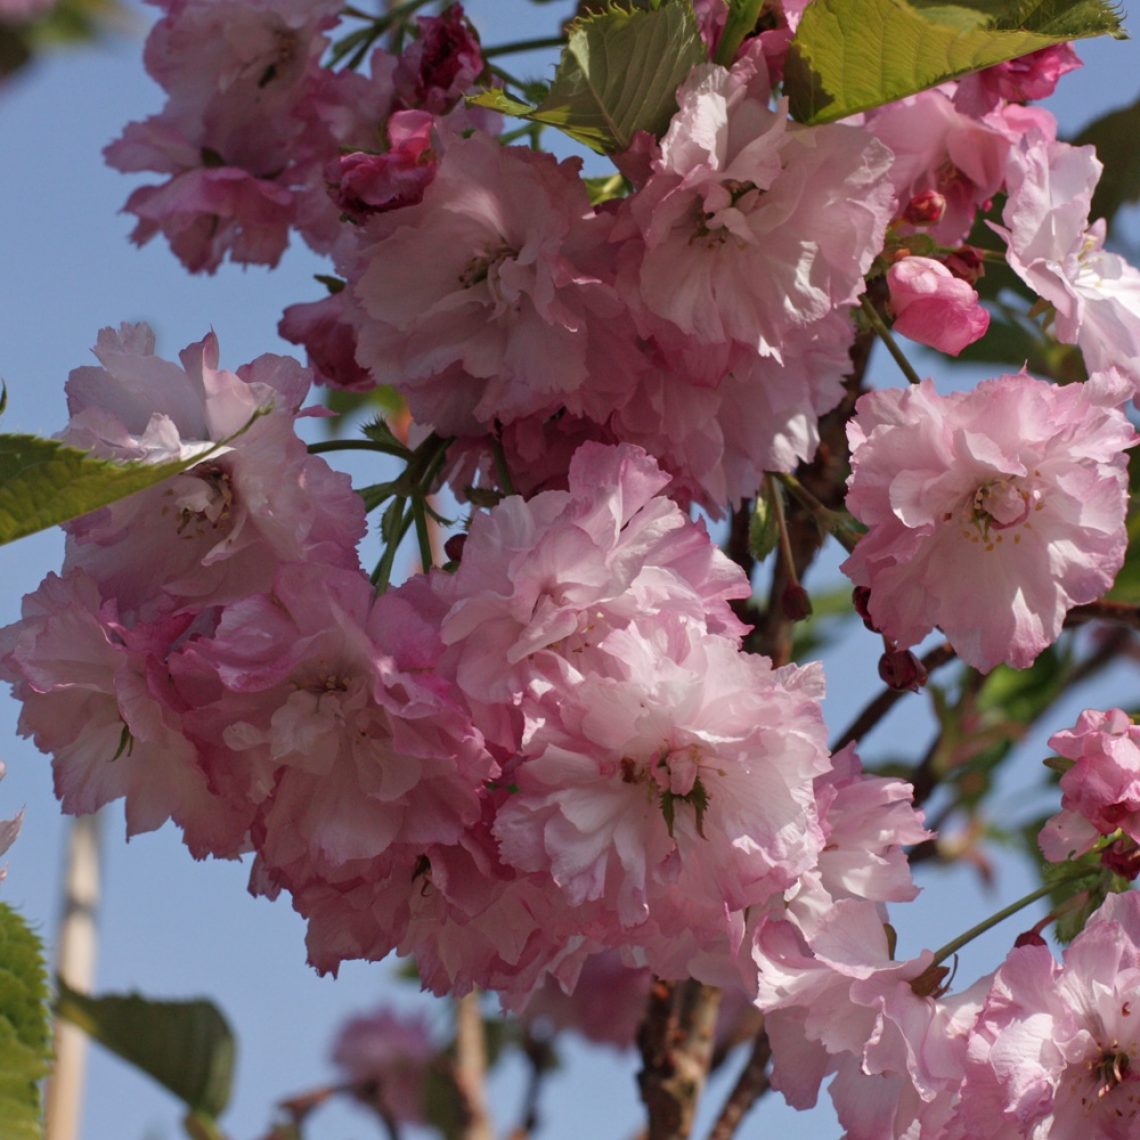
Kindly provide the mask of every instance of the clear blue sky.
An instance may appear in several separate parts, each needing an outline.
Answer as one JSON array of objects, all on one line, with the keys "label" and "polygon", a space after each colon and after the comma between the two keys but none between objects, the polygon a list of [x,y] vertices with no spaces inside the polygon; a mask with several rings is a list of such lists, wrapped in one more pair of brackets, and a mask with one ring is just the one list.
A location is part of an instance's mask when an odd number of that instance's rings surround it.
[{"label": "clear blue sky", "polygon": [[[292,351],[276,338],[275,325],[284,305],[314,296],[310,275],[326,268],[304,250],[293,249],[276,272],[225,267],[213,278],[187,276],[160,238],[140,252],[126,241],[132,220],[117,213],[134,183],[104,166],[99,151],[127,122],[159,109],[162,95],[141,70],[142,37],[155,11],[131,4],[135,30],[103,45],[49,58],[0,91],[0,215],[0,373],[11,395],[3,430],[52,434],[66,422],[62,385],[70,369],[85,362],[100,326],[145,319],[156,328],[161,354],[171,356],[213,327],[220,339],[223,365],[236,366],[265,351]],[[234,1105],[223,1121],[234,1140],[251,1140],[265,1131],[274,1099],[329,1080],[328,1045],[340,1021],[387,998],[404,1005],[433,1005],[405,986],[392,987],[390,965],[349,964],[337,981],[319,978],[304,964],[303,925],[284,900],[273,903],[248,897],[243,865],[192,862],[171,827],[124,843],[121,807],[105,812],[105,876],[97,988],[167,997],[209,994],[225,1009],[239,1035],[241,1054]],[[0,785],[0,817],[27,805],[26,830],[8,856],[9,876],[0,897],[23,910],[50,943],[54,937],[64,830],[51,790],[49,761],[14,734],[18,710],[5,692],[0,698],[0,753],[9,775]],[[553,1080],[545,1112],[549,1140],[629,1137],[639,1124],[632,1059],[571,1047],[564,1071]],[[90,1062],[84,1136],[91,1140],[154,1140],[181,1135],[177,1104],[148,1080],[95,1050]],[[1054,108],[1067,132],[1136,96],[1140,49],[1132,42],[1083,45],[1086,69],[1066,78]],[[933,879],[926,901],[898,914],[903,953],[938,944],[972,921],[956,902],[975,888],[968,872]],[[18,616],[19,598],[60,562],[62,542],[51,533],[0,550],[0,625]],[[864,679],[873,673],[874,639],[855,636],[828,656],[832,689],[827,712],[834,731],[843,726],[869,695]],[[473,0],[467,7],[490,43],[548,33],[573,4],[530,5],[519,0]],[[793,1114],[770,1097],[741,1132],[744,1137],[791,1133],[806,1140],[834,1138],[839,1132],[828,1103],[808,1118]],[[898,715],[868,744],[867,755],[915,754],[925,726],[915,697],[911,712]],[[347,1107],[315,1115],[309,1134],[316,1140],[380,1135],[367,1116]],[[514,1123],[521,1097],[520,1068],[508,1066],[491,1090],[501,1132]],[[1021,810],[1047,730],[1028,744],[1004,803]],[[1137,700],[1136,676],[1121,671],[1095,698],[1105,702]],[[1017,867],[1002,871],[994,907],[1022,892],[1026,879]],[[1070,723],[1083,703],[1080,699],[1050,718],[1049,732]],[[986,966],[984,953],[963,963],[964,981]],[[894,386],[899,378],[881,361],[880,382]]]}]

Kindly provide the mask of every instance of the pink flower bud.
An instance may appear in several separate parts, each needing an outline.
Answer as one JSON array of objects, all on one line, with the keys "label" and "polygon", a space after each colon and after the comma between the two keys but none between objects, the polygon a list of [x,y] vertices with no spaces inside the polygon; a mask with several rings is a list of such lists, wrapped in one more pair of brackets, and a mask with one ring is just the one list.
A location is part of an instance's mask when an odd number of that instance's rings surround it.
[{"label": "pink flower bud", "polygon": [[969,284],[957,278],[941,263],[925,257],[912,257],[893,264],[887,274],[891,306],[896,315],[894,330],[916,341],[954,355],[984,335],[989,325],[989,315],[980,305],[978,295]]}]

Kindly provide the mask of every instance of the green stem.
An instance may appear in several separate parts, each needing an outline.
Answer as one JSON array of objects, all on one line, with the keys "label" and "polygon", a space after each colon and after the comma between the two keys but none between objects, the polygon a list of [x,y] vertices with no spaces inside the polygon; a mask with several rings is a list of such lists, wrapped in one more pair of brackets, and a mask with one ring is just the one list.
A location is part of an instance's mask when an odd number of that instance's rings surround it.
[{"label": "green stem", "polygon": [[407,499],[401,497],[398,501],[399,505],[398,510],[402,511],[403,515],[391,539],[387,544],[381,558],[371,576],[371,581],[378,595],[384,593],[389,585],[397,551],[413,519],[413,510],[404,510]]},{"label": "green stem", "polygon": [[796,571],[794,555],[791,545],[783,503],[772,474],[765,473],[765,478],[768,488],[768,496],[774,512],[777,528],[780,556],[789,585],[794,587],[800,585]]},{"label": "green stem", "polygon": [[1060,878],[1032,892],[999,911],[968,930],[936,951],[932,966],[937,966],[973,940],[1029,905],[1050,894],[1059,886],[1093,876],[1099,872],[1085,867],[1069,876]]},{"label": "green stem", "polygon": [[782,483],[799,503],[810,513],[822,530],[833,535],[849,554],[853,551],[861,536],[846,513],[828,508],[791,473],[776,473],[775,477]]},{"label": "green stem", "polygon": [[413,454],[406,448],[368,440],[334,440],[308,445],[309,454],[318,455],[331,452],[356,450],[375,451],[394,456],[408,461]]},{"label": "green stem", "polygon": [[492,451],[496,472],[500,487],[505,496],[510,496],[516,494],[500,439],[493,439],[492,444]]},{"label": "green stem", "polygon": [[526,84],[520,79],[496,64],[487,64],[487,70],[492,74],[503,80],[510,87],[512,87],[521,93],[525,92],[526,88]]},{"label": "green stem", "polygon": [[508,54],[566,47],[567,40],[565,36],[549,36],[529,39],[496,46],[483,50],[482,55],[485,60]]},{"label": "green stem", "polygon": [[910,384],[917,385],[922,382],[920,378],[899,347],[894,337],[869,299],[865,294],[861,299],[862,310],[872,328],[886,347],[904,374]]},{"label": "green stem", "polygon": [[730,67],[744,39],[754,30],[764,4],[764,0],[739,0],[731,6],[727,21],[717,46],[713,62],[726,68]]},{"label": "green stem", "polygon": [[419,548],[419,552],[422,570],[425,574],[432,569],[434,563],[424,499],[418,496],[411,501],[411,506]]}]

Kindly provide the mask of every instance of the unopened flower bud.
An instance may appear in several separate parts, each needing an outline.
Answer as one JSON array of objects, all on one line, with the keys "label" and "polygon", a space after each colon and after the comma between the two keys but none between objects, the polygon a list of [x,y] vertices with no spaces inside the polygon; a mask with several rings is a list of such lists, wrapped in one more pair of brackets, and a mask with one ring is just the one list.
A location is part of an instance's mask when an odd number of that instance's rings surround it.
[{"label": "unopened flower bud", "polygon": [[886,685],[896,691],[908,690],[918,692],[927,682],[927,671],[911,650],[889,650],[883,653],[879,663],[879,675]]},{"label": "unopened flower bud", "polygon": [[806,590],[796,582],[788,585],[783,592],[781,599],[781,606],[785,617],[792,622],[798,622],[810,616],[812,612],[812,606],[810,598]]},{"label": "unopened flower bud", "polygon": [[906,222],[916,226],[923,226],[936,224],[944,216],[947,204],[946,199],[941,193],[933,190],[928,190],[915,195],[910,201],[904,211],[903,217]]},{"label": "unopened flower bud", "polygon": [[1033,928],[1018,935],[1014,944],[1014,948],[1020,948],[1026,946],[1047,946],[1046,941],[1038,931]]},{"label": "unopened flower bud", "polygon": [[941,259],[942,264],[956,277],[973,285],[985,274],[984,263],[977,250],[970,246],[964,245]]},{"label": "unopened flower bud", "polygon": [[867,629],[873,632],[879,632],[873,621],[869,611],[870,589],[862,586],[858,586],[853,589],[852,597],[854,608],[857,614],[861,619]]},{"label": "unopened flower bud", "polygon": [[1113,843],[1101,853],[1101,864],[1116,874],[1130,881],[1135,880],[1140,873],[1140,847],[1130,838],[1120,838]]},{"label": "unopened flower bud", "polygon": [[449,537],[444,544],[444,552],[448,561],[457,563],[461,560],[464,547],[468,536],[466,533],[458,533]]}]

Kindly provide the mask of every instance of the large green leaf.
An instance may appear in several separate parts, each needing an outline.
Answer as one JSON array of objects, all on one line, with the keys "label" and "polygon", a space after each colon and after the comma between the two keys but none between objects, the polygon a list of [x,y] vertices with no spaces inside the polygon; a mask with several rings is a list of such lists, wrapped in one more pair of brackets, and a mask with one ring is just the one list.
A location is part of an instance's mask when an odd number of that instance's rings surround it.
[{"label": "large green leaf", "polygon": [[576,20],[569,31],[568,42],[550,90],[536,108],[493,90],[475,97],[472,102],[512,116],[554,126],[600,154],[626,150],[637,131],[644,130],[659,138],[663,135],[676,108],[676,89],[696,64],[707,58],[689,0],[664,0],[660,3],[628,10],[616,7]]},{"label": "large green leaf", "polygon": [[6,1140],[37,1140],[41,1136],[39,1082],[47,1074],[50,1052],[50,1027],[44,962],[41,943],[19,914],[0,902],[0,1134]]},{"label": "large green leaf", "polygon": [[1094,145],[1104,166],[1104,171],[1093,195],[1090,215],[1093,219],[1104,217],[1111,224],[1120,206],[1140,200],[1140,147],[1136,144],[1140,136],[1140,99],[1132,105],[1113,111],[1085,127],[1073,142],[1077,145]]},{"label": "large green leaf", "polygon": [[148,1074],[181,1100],[193,1112],[210,1119],[222,1114],[230,1099],[237,1043],[227,1022],[216,1006],[207,1000],[167,1001],[150,1000],[137,994],[94,996],[77,993],[60,980],[56,1012],[126,1061]]},{"label": "large green leaf", "polygon": [[268,409],[261,409],[238,431],[191,458],[158,464],[118,463],[98,458],[54,440],[27,435],[0,435],[0,545],[81,516],[158,483],[203,461],[245,432],[254,421]]},{"label": "large green leaf", "polygon": [[804,123],[823,123],[890,102],[954,78],[1060,43],[1102,34],[1124,37],[1117,6],[1108,0],[963,0],[951,4],[924,0],[816,0],[805,11],[787,59],[785,84],[793,117]]}]

